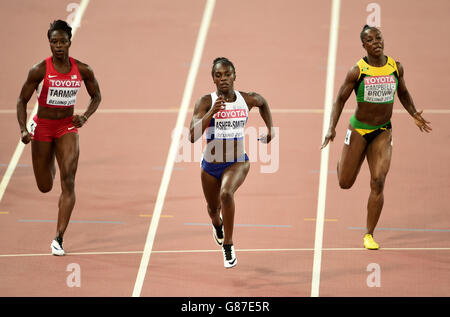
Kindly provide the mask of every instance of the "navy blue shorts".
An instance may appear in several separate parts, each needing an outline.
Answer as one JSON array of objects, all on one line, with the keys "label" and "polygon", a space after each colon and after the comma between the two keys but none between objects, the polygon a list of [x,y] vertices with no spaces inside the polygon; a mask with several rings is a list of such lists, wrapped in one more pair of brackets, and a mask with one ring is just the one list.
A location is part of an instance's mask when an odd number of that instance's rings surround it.
[{"label": "navy blue shorts", "polygon": [[223,172],[229,167],[235,163],[238,162],[244,162],[249,160],[249,159],[246,153],[243,156],[234,161],[221,163],[212,163],[208,162],[203,159],[201,163],[201,166],[203,170],[214,177],[219,180],[221,180]]}]

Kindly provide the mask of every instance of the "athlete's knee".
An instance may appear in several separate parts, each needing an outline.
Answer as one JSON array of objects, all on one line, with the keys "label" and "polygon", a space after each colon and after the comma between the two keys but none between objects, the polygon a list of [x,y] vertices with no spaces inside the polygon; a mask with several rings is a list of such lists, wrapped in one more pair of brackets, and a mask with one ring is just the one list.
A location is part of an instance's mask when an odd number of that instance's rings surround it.
[{"label": "athlete's knee", "polygon": [[339,169],[338,172],[338,179],[339,185],[341,189],[350,189],[353,185],[355,181],[355,179],[351,179],[347,177],[342,177],[339,172]]},{"label": "athlete's knee", "polygon": [[51,183],[37,183],[38,188],[40,192],[45,193],[46,193],[50,192],[53,186],[53,183],[49,182]]},{"label": "athlete's knee", "polygon": [[381,176],[376,176],[371,178],[370,185],[372,191],[378,193],[379,193],[383,192],[385,181],[386,176],[384,175],[379,175]]},{"label": "athlete's knee", "polygon": [[61,177],[61,185],[63,190],[72,191],[74,191],[75,183],[75,175],[71,174],[66,174]]},{"label": "athlete's knee", "polygon": [[51,167],[49,171],[47,170],[35,169],[35,178],[38,189],[43,193],[46,193],[51,191],[53,187],[53,184],[56,171],[54,171]]},{"label": "athlete's knee", "polygon": [[225,203],[233,201],[234,197],[234,193],[231,190],[227,189],[222,189],[220,192],[220,199],[222,203]]},{"label": "athlete's knee", "polygon": [[353,185],[354,182],[352,181],[345,180],[339,179],[339,185],[341,189],[350,189]]},{"label": "athlete's knee", "polygon": [[220,212],[220,206],[214,207],[216,208],[209,206],[211,205],[207,205],[207,209],[209,214],[212,215],[214,215]]},{"label": "athlete's knee", "polygon": [[354,182],[354,180],[349,180],[342,176],[340,172],[340,159],[337,164],[337,172],[338,182],[341,189],[350,189],[352,186]]}]

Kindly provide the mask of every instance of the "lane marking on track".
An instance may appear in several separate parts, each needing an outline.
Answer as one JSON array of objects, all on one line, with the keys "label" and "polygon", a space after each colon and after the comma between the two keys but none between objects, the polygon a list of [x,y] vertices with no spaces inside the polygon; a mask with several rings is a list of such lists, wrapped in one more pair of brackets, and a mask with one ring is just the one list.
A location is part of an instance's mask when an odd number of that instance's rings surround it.
[{"label": "lane marking on track", "polygon": [[[125,222],[119,221],[98,220],[70,220],[69,223],[88,224],[125,224]],[[37,219],[19,219],[18,222],[23,223],[55,223],[58,221],[57,220]]]},{"label": "lane marking on track", "polygon": [[[450,232],[450,229],[441,229],[421,228],[377,228],[376,231],[404,231],[423,232]],[[367,230],[366,227],[348,227],[348,229],[353,230]]]},{"label": "lane marking on track", "polygon": [[[328,169],[328,162],[330,145],[321,150],[320,172],[317,210],[315,236],[314,249],[313,267],[311,289],[311,297],[319,297],[319,292],[323,238],[324,221],[325,213],[326,192]],[[323,140],[327,132],[330,120],[330,116],[333,102],[335,70],[336,62],[339,21],[340,7],[340,0],[332,0],[329,45],[327,67],[327,72],[325,98],[324,113],[323,119],[322,140]]]},{"label": "lane marking on track", "polygon": [[[138,216],[143,217],[153,217],[153,215],[151,214],[141,214]],[[171,215],[160,215],[161,218],[172,218],[175,216]]]},{"label": "lane marking on track", "polygon": [[205,6],[193,56],[186,83],[173,135],[162,178],[155,205],[151,222],[145,243],[144,249],[132,295],[134,297],[139,297],[141,292],[150,258],[157,229],[162,209],[173,169],[184,125],[191,100],[192,95],[196,78],[199,68],[207,35],[215,5],[215,0],[207,0]]},{"label": "lane marking on track", "polygon": [[[271,228],[289,228],[293,226],[289,225],[285,225],[267,224],[234,224],[235,227],[252,227]],[[189,226],[211,226],[211,223],[184,223],[184,225]]]},{"label": "lane marking on track", "polygon": [[[5,174],[4,174],[0,183],[0,202],[1,202],[7,187],[16,167],[25,147],[25,144],[19,140],[15,150],[6,170]],[[77,11],[73,22],[72,33],[72,40],[75,35],[79,25],[81,24],[81,20],[83,16],[87,6],[90,0],[82,0]],[[34,116],[37,112],[38,108],[38,102],[36,101],[33,109],[27,123],[27,127],[30,128],[30,124]]]},{"label": "lane marking on track", "polygon": [[[324,221],[327,222],[327,221],[330,222],[337,222],[338,220],[339,219],[334,219],[330,218],[330,219],[325,218]],[[304,221],[316,221],[316,218],[304,218]]]},{"label": "lane marking on track", "polygon": [[[179,108],[138,108],[134,109],[126,108],[119,108],[115,109],[111,108],[105,108],[103,109],[98,109],[95,114],[103,114],[175,114],[179,112]],[[271,110],[272,113],[287,114],[323,114],[325,109],[303,108],[276,108]],[[429,114],[450,114],[450,109],[424,109],[424,115]],[[0,114],[16,114],[16,110],[12,109],[0,109]],[[400,114],[408,114],[406,110],[400,109],[393,109],[393,113]],[[343,109],[342,113],[354,113],[355,109],[351,108],[346,108],[348,109]],[[194,108],[189,108],[188,111],[192,112]]]},{"label": "lane marking on track", "polygon": [[[422,248],[418,247],[400,248],[391,247],[393,248],[381,248],[376,251],[370,251],[364,248],[323,248],[322,251],[363,251],[369,253],[373,253],[387,251],[450,251],[450,247],[436,247]],[[143,251],[107,251],[103,252],[66,252],[66,255],[70,256],[79,255],[124,255],[143,254]],[[207,249],[203,250],[152,250],[152,254],[175,254],[198,253],[221,253],[223,250],[215,249]],[[236,249],[236,252],[291,252],[310,251],[314,251],[314,248],[282,248],[280,249]],[[39,253],[35,254],[0,254],[0,258],[15,257],[25,257],[48,256],[54,256],[50,253]]]}]

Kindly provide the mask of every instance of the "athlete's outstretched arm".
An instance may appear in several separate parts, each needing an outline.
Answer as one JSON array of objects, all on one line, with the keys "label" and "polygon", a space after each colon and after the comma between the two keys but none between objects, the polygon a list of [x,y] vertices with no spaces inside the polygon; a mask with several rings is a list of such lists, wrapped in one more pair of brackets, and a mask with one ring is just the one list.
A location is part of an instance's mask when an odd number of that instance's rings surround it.
[{"label": "athlete's outstretched arm", "polygon": [[427,124],[431,123],[427,121],[420,115],[423,113],[423,110],[419,112],[416,109],[412,98],[406,86],[404,78],[404,69],[402,65],[397,61],[397,67],[399,71],[399,82],[397,92],[398,97],[403,106],[406,110],[414,119],[415,123],[421,131],[431,132],[431,127]]},{"label": "athlete's outstretched arm", "polygon": [[273,127],[273,122],[270,109],[268,104],[266,100],[260,95],[254,92],[248,92],[246,97],[246,101],[250,108],[257,107],[262,118],[268,130],[267,135],[261,135],[259,139],[263,143],[269,143],[275,136],[275,131]]},{"label": "athlete's outstretched arm", "polygon": [[82,77],[87,91],[90,97],[91,97],[87,108],[83,115],[74,115],[73,121],[74,125],[78,128],[82,127],[88,119],[97,109],[101,101],[101,95],[99,85],[97,80],[92,69],[88,65],[81,62],[77,61],[79,71]]},{"label": "athlete's outstretched arm", "polygon": [[346,102],[350,96],[353,90],[354,86],[358,79],[359,75],[359,67],[356,65],[354,65],[347,74],[344,82],[341,86],[336,99],[333,105],[330,118],[330,123],[328,131],[324,139],[321,149],[325,148],[329,142],[334,140],[336,133],[335,128],[338,122],[343,109]]},{"label": "athlete's outstretched arm", "polygon": [[32,96],[34,91],[38,86],[45,76],[45,61],[40,63],[33,66],[30,70],[27,78],[22,88],[17,101],[17,117],[21,133],[21,138],[22,142],[26,144],[31,141],[31,136],[26,126],[27,122],[27,105]]}]

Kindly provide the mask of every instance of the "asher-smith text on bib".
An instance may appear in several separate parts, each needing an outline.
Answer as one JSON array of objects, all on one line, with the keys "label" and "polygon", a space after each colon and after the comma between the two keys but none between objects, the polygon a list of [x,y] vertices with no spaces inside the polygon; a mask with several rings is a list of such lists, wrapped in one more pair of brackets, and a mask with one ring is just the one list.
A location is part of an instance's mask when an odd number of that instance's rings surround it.
[{"label": "asher-smith text on bib", "polygon": [[[236,97],[236,101],[229,103],[225,103],[225,108],[215,113],[211,122],[208,133],[210,139],[212,135],[216,139],[239,139],[244,137],[244,130],[248,117],[248,107],[242,95],[237,91],[235,91]],[[211,93],[213,105],[217,97],[216,93]]]}]

